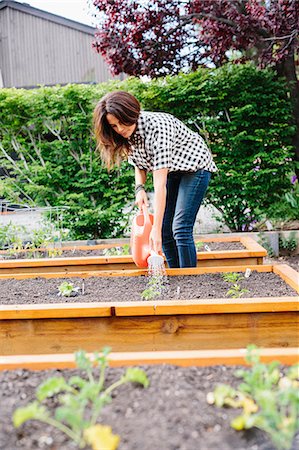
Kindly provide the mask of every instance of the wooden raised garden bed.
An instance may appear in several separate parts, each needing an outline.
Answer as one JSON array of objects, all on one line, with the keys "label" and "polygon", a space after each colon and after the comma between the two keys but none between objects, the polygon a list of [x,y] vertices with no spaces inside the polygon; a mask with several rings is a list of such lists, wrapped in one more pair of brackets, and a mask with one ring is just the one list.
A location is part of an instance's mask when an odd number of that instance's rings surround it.
[{"label": "wooden raised garden bed", "polygon": [[[109,355],[109,366],[114,367],[118,367],[142,365],[150,365],[171,364],[184,367],[193,366],[235,365],[246,365],[245,357],[246,349],[242,348],[236,348],[238,349],[198,350],[164,351],[132,352],[114,352]],[[20,368],[32,370],[57,369],[76,368],[74,353],[67,354],[52,354],[34,355],[0,356],[0,370],[14,370]],[[290,348],[266,348],[260,350],[261,361],[267,363],[274,361],[280,361],[282,364],[289,365],[297,363],[299,358],[299,351],[298,347],[292,347]],[[92,354],[88,355],[92,358]]]},{"label": "wooden raised garden bed", "polygon": [[[76,301],[51,304],[25,304],[1,305],[0,310],[0,355],[4,357],[29,354],[36,355],[72,353],[80,348],[90,352],[108,345],[116,352],[168,351],[181,350],[215,350],[244,348],[251,343],[263,348],[289,348],[298,346],[299,331],[298,322],[298,272],[286,265],[256,265],[251,268],[258,273],[273,273],[285,281],[294,291],[293,295],[250,298],[210,298],[144,301],[118,301],[114,298],[109,302],[96,302],[84,303]],[[244,272],[247,268],[240,266],[235,267],[180,269],[168,269],[167,274],[171,277],[194,274],[233,272]],[[111,275],[111,284],[115,279],[113,275],[121,276],[119,272],[111,273],[102,271],[97,273],[85,273],[85,278],[96,275],[97,279]],[[125,276],[143,275],[145,271],[126,271]],[[58,274],[51,274],[54,279]]]},{"label": "wooden raised garden bed", "polygon": [[[65,274],[76,272],[108,270],[124,270],[137,269],[132,259],[131,255],[109,256],[101,256],[79,256],[53,258],[25,259],[0,260],[0,277],[7,275],[13,276],[13,274],[28,273],[36,274],[58,272]],[[221,237],[216,238],[204,238],[200,241],[204,244],[219,243],[233,243],[240,244],[245,248],[236,250],[198,251],[197,255],[198,267],[205,267],[243,265],[244,266],[263,264],[263,257],[267,255],[267,251],[252,238],[248,237]],[[80,246],[76,247],[77,250],[88,251],[92,252],[104,248],[103,243],[96,246]],[[75,247],[62,247],[62,256],[65,249],[69,250]],[[113,247],[113,244],[106,244],[106,248]]]}]

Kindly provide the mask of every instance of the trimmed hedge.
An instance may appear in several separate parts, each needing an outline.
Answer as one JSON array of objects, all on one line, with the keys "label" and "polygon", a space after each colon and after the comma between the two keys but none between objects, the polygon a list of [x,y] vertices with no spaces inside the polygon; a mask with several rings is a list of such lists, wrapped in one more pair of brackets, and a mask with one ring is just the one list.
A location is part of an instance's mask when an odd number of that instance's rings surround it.
[{"label": "trimmed hedge", "polygon": [[294,129],[291,124],[291,109],[284,81],[275,79],[275,74],[270,70],[259,70],[250,65],[239,66],[229,65],[218,69],[202,69],[196,72],[146,82],[135,78],[96,85],[72,85],[40,88],[31,90],[13,89],[0,89],[0,114],[1,130],[0,165],[5,171],[0,180],[0,196],[15,202],[53,206],[66,205],[70,207],[64,218],[66,226],[71,229],[73,239],[120,237],[127,224],[127,217],[121,212],[125,204],[133,203],[133,170],[127,163],[109,173],[104,169],[94,151],[95,145],[91,128],[92,111],[96,103],[106,92],[118,89],[128,90],[139,99],[144,109],[170,112],[198,131],[207,139],[220,172],[213,176],[209,190],[208,199],[222,212],[229,227],[233,230],[248,229],[253,222],[259,219],[291,189],[290,175],[294,169],[292,157],[291,137]]}]

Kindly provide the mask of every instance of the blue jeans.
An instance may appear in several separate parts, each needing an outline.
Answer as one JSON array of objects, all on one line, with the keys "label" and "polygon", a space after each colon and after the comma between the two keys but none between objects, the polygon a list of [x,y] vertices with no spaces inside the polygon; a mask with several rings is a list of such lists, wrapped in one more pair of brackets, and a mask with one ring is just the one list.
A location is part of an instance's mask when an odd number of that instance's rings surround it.
[{"label": "blue jeans", "polygon": [[197,214],[207,189],[211,177],[211,173],[205,170],[199,170],[196,172],[169,172],[167,179],[167,197],[162,229],[162,238],[163,250],[165,254],[168,265],[171,268],[196,267],[197,261],[196,249],[193,236],[193,229]]}]

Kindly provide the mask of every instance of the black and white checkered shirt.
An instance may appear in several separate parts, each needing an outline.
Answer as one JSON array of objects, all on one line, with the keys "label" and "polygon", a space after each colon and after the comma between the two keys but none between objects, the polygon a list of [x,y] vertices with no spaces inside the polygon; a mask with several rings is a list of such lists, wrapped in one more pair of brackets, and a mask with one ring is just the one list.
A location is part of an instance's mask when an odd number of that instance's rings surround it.
[{"label": "black and white checkered shirt", "polygon": [[217,168],[214,162],[210,151],[202,137],[198,134],[190,129],[182,122],[170,114],[166,113],[141,111],[135,131],[129,140],[132,151],[128,159],[129,163],[147,171],[152,171],[164,168],[168,168],[171,171],[196,171],[200,169],[204,169],[211,172],[216,172]]}]

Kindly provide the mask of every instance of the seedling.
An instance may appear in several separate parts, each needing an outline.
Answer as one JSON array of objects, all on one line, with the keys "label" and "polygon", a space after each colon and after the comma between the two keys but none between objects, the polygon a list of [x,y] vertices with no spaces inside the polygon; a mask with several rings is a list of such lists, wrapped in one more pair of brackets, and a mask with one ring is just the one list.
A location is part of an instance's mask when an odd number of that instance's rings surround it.
[{"label": "seedling", "polygon": [[[120,440],[118,436],[112,434],[111,428],[97,423],[103,407],[112,401],[112,392],[121,385],[130,382],[138,383],[147,388],[150,382],[142,369],[132,367],[127,369],[120,379],[104,389],[105,373],[108,363],[109,348],[104,348],[101,355],[95,352],[92,360],[84,351],[80,351],[75,354],[76,365],[83,371],[83,379],[79,376],[73,376],[68,380],[61,376],[48,378],[38,388],[36,392],[36,400],[24,407],[16,409],[13,415],[13,422],[15,427],[19,427],[28,420],[38,420],[53,426],[63,432],[81,448],[85,448],[88,443],[95,449],[115,450]],[[53,398],[57,406],[53,415],[44,403],[47,398]],[[93,366],[99,369],[96,374]]]},{"label": "seedling", "polygon": [[105,249],[103,253],[108,256],[130,255],[130,245],[128,244],[124,244],[123,246],[113,247],[106,249]]},{"label": "seedling", "polygon": [[286,450],[290,448],[295,434],[299,427],[298,413],[299,409],[299,365],[297,364],[291,367],[288,371],[286,375],[282,375],[278,362],[273,362],[267,365],[260,362],[259,350],[254,345],[248,346],[246,360],[251,366],[250,370],[241,369],[236,372],[236,376],[243,379],[243,382],[235,389],[228,385],[219,384],[214,391],[208,394],[207,398],[208,404],[214,404],[219,407],[228,406],[235,408],[243,408],[243,412],[230,423],[233,429],[240,430],[248,429],[256,427],[268,433],[273,443],[278,450]]},{"label": "seedling", "polygon": [[[228,297],[235,298],[239,298],[250,291],[248,289],[242,288],[239,282],[245,278],[240,274],[238,273],[224,273],[223,275],[222,273],[222,278],[227,282],[231,284],[231,288],[227,291],[226,296]],[[248,277],[250,274],[250,272],[246,272],[249,274]]]},{"label": "seedling", "polygon": [[199,241],[195,243],[196,249],[197,251],[201,250],[204,246],[204,243],[201,241]]},{"label": "seedling", "polygon": [[58,288],[59,291],[57,295],[60,296],[68,297],[72,297],[77,296],[80,290],[80,287],[75,287],[72,282],[63,281]]},{"label": "seedling", "polygon": [[57,248],[53,247],[55,248],[49,248],[48,251],[48,255],[50,258],[54,258],[58,256],[61,256],[62,254],[62,250],[61,248]]},{"label": "seedling", "polygon": [[165,290],[166,289],[165,284],[165,278],[164,274],[156,273],[158,274],[151,275],[147,284],[147,288],[141,293],[141,297],[146,300],[152,300],[158,297],[160,297]]}]

